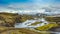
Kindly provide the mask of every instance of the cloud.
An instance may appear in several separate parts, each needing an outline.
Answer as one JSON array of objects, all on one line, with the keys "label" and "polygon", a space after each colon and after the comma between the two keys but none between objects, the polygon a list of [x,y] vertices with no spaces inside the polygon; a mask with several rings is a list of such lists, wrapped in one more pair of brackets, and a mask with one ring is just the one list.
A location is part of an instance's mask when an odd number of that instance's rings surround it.
[{"label": "cloud", "polygon": [[[1,5],[2,3],[6,2],[7,4],[3,4],[4,7],[7,7],[8,9],[14,9],[17,10],[17,9],[19,10],[20,8],[21,10],[24,9],[24,10],[33,10],[33,9],[40,9],[41,7],[50,7],[50,6],[58,7],[60,2],[59,0],[6,0],[6,1],[5,0],[2,0],[2,2],[0,2]],[[1,0],[0,0],[1,1]],[[56,5],[57,5],[57,6]]]},{"label": "cloud", "polygon": [[[26,1],[21,0],[23,1],[19,0],[21,1],[15,0],[14,1],[10,0],[12,1],[8,2],[10,4],[4,4],[1,6],[0,4],[0,9],[3,13],[3,11],[8,12],[13,12],[13,13],[17,12],[15,13],[19,12],[17,13],[21,12],[22,14],[22,12],[27,13],[36,13],[37,10],[37,13],[43,13],[45,11],[43,10],[39,10],[43,8],[48,8],[52,10],[52,9],[56,9],[54,10],[59,9],[60,9],[60,3],[59,5],[60,1],[59,3],[58,0],[24,0]],[[6,2],[8,1],[3,1]],[[52,7],[52,8],[51,9],[51,7]]]},{"label": "cloud", "polygon": [[[12,3],[8,4],[8,8],[13,9],[19,9],[17,10],[21,9],[22,11],[22,9],[26,10],[39,9],[43,7],[53,7],[51,6],[55,7],[59,7],[58,1],[56,0],[28,0],[32,2],[22,3],[18,2],[16,3]],[[22,0],[22,2],[23,2],[23,1]],[[56,1],[57,1],[57,2],[56,3]],[[55,3],[55,4],[54,5],[54,3]]]}]

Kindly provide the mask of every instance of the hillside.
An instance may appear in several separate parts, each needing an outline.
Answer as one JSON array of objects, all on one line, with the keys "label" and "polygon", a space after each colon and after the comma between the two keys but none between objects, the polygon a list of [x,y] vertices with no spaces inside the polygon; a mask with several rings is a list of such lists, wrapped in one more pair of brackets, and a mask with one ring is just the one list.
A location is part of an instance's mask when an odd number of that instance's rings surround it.
[{"label": "hillside", "polygon": [[[44,22],[40,21],[41,20],[41,17],[38,17],[38,16],[26,15],[24,14],[24,15],[20,15],[15,13],[0,13],[0,32],[1,34],[50,34],[50,32],[47,33],[47,31],[52,31],[54,29],[55,31],[60,28],[59,26],[60,26],[58,22],[60,17],[55,17],[55,18],[54,17],[45,17],[46,20],[48,21],[49,24],[46,25],[46,22],[45,25],[34,28],[33,30],[30,30],[30,28],[27,27],[27,28],[15,28],[15,26],[14,25],[18,23],[19,24],[19,23],[24,23],[27,19],[29,22],[27,23],[27,26],[29,23],[31,23],[30,21],[32,20],[32,22],[34,22],[34,23],[31,24],[31,26],[36,26],[37,24],[40,24]],[[38,32],[38,31],[45,31],[45,32]],[[53,21],[56,21],[56,23],[53,23]],[[35,20],[37,20],[37,22],[34,22]],[[58,26],[59,28],[57,28]],[[37,30],[36,32],[35,30]],[[18,26],[21,27],[21,26]],[[55,20],[55,19],[57,19]],[[34,29],[36,29],[34,30]],[[30,20],[30,21],[29,20]],[[22,25],[23,26],[23,25]],[[28,29],[27,28],[28,28]],[[31,28],[32,29],[32,28]],[[56,29],[55,28],[56,28]]]},{"label": "hillside", "polygon": [[22,28],[18,28],[8,27],[4,27],[0,26],[0,34],[41,34],[39,33],[28,29]]},{"label": "hillside", "polygon": [[15,23],[21,23],[29,19],[34,19],[34,17],[27,15],[20,15],[13,13],[0,13],[0,26],[2,26],[13,27]]}]

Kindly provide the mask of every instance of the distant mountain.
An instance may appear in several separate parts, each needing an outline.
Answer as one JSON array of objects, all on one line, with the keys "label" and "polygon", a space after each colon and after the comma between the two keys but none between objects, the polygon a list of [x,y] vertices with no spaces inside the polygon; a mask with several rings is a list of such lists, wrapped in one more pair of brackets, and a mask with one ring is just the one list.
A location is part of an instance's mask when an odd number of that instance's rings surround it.
[{"label": "distant mountain", "polygon": [[13,10],[7,9],[3,10],[5,9],[0,9],[0,13],[1,12],[13,13],[23,14],[34,15],[40,13],[49,15],[60,14],[60,8],[56,9],[58,8],[54,7],[56,8],[52,7],[44,7],[39,9],[33,10]]}]

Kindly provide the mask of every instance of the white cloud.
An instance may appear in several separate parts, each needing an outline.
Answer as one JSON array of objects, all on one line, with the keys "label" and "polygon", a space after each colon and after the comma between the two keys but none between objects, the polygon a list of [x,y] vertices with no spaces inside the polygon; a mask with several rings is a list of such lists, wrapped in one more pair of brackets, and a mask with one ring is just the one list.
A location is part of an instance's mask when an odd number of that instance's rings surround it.
[{"label": "white cloud", "polygon": [[[14,3],[10,4],[6,7],[2,8],[3,9],[0,8],[1,11],[0,12],[4,12],[2,11],[6,12],[17,13],[23,13],[28,14],[33,13],[31,14],[36,13],[44,13],[45,11],[45,9],[41,9],[41,8],[45,8],[49,7],[49,9],[53,10],[57,10],[58,12],[57,7],[59,9],[60,7],[60,5],[59,4],[53,5],[55,4],[51,5],[53,4],[44,4],[39,1],[43,1],[41,0],[33,0],[34,2],[30,4],[31,3],[21,3],[23,4],[19,3]],[[52,7],[54,8],[51,8]],[[60,10],[59,10],[59,11],[60,11]]]}]

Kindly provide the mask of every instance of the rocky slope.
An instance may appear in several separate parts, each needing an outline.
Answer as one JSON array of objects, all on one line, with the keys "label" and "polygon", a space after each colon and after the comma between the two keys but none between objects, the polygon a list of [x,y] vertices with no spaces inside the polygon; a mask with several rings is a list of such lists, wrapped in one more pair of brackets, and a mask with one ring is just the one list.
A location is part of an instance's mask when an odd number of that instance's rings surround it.
[{"label": "rocky slope", "polygon": [[41,34],[39,32],[35,32],[35,31],[23,28],[19,28],[7,27],[0,26],[0,34]]},{"label": "rocky slope", "polygon": [[20,15],[16,14],[8,13],[0,13],[0,26],[9,26],[7,27],[12,26],[16,23],[20,22],[19,18],[20,20]]},{"label": "rocky slope", "polygon": [[0,13],[0,26],[2,26],[13,27],[14,25],[14,24],[18,23],[22,23],[23,22],[30,19],[34,19],[35,18],[29,15],[21,15],[14,13]]},{"label": "rocky slope", "polygon": [[[27,20],[31,20],[31,19],[38,18],[37,16],[34,16],[34,17],[30,15],[19,15],[14,13],[14,14],[13,13],[0,13],[0,34],[51,34],[46,32],[44,33],[44,32],[41,32],[40,33],[33,30],[27,29],[26,28],[14,28],[14,26],[16,23],[21,23]],[[59,18],[58,17],[53,19],[52,17],[46,17],[46,19],[47,21],[51,22],[50,24],[46,25],[35,28],[35,30],[38,30],[38,31],[48,31],[49,30],[49,31],[52,31],[53,29],[56,30],[59,29],[60,27],[57,27],[60,26],[59,23],[56,23],[54,24],[54,23],[52,23],[53,21],[55,21],[56,18],[57,22],[60,20],[57,20],[57,18],[59,19],[60,17]],[[39,24],[40,22],[37,22],[30,25],[36,25],[36,24]],[[56,26],[55,28],[54,26]],[[53,28],[52,28],[53,27]],[[56,29],[55,29],[56,28]]]}]

